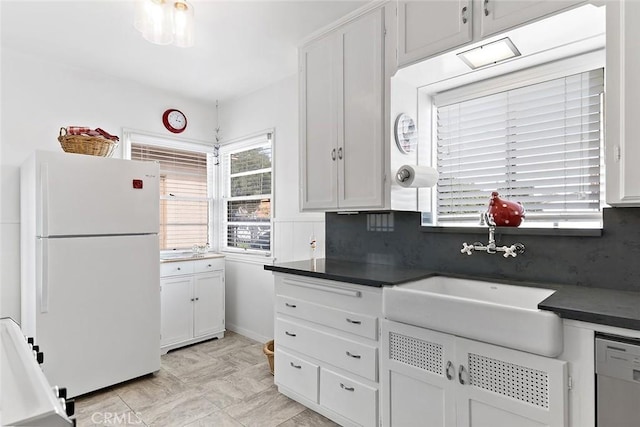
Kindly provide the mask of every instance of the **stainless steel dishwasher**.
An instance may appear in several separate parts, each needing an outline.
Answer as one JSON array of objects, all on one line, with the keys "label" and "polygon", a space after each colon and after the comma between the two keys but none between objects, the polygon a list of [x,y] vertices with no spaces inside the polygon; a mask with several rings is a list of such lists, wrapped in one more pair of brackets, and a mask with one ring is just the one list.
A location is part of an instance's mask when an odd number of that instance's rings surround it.
[{"label": "stainless steel dishwasher", "polygon": [[596,374],[597,390],[596,394],[597,404],[597,427],[633,427],[640,426],[640,339],[630,339],[619,337],[600,335],[596,337]]}]

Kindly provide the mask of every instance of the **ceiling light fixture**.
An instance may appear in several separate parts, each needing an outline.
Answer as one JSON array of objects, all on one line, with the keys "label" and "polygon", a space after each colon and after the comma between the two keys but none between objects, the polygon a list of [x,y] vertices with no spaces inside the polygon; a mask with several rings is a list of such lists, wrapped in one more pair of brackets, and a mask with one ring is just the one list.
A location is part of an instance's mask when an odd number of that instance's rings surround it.
[{"label": "ceiling light fixture", "polygon": [[516,57],[522,55],[508,37],[478,47],[464,52],[458,53],[457,56],[469,66],[473,69],[475,69]]},{"label": "ceiling light fixture", "polygon": [[134,25],[137,30],[141,32],[143,38],[152,43],[162,45],[174,44],[179,47],[191,47],[194,43],[194,7],[185,0],[138,0],[136,3],[136,11]]}]

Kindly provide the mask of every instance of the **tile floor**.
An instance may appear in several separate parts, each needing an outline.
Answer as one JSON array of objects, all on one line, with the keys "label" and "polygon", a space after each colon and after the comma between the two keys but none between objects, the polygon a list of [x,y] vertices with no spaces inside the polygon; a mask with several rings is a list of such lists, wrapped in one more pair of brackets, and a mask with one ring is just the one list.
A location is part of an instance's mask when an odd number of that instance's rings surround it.
[{"label": "tile floor", "polygon": [[285,427],[314,427],[337,426],[333,422],[279,393],[274,385],[261,344],[233,332],[227,332],[223,339],[213,340],[172,351],[162,357],[161,370],[157,373],[76,398],[76,417],[78,426],[115,426],[210,427],[239,427],[243,426],[268,427],[276,426]]}]

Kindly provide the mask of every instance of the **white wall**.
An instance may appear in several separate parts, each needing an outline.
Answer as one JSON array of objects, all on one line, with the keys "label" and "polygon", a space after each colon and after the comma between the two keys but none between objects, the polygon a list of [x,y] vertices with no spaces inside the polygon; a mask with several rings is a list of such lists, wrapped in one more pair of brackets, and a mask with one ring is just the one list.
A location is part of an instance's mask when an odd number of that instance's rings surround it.
[{"label": "white wall", "polygon": [[[274,179],[275,197],[274,206],[273,255],[278,263],[309,258],[309,238],[313,232],[318,242],[317,257],[324,257],[324,214],[305,214],[299,212],[298,129],[298,77],[294,75],[277,83],[252,94],[221,104],[219,120],[223,141],[231,141],[267,129],[275,129],[274,154]],[[263,265],[271,261],[248,256],[240,257],[227,256],[226,307],[227,328],[239,332],[262,342],[273,337],[273,278],[271,272],[264,270]]]},{"label": "white wall", "polygon": [[[169,134],[162,125],[161,117],[164,110],[171,107],[181,109],[188,116],[188,128],[183,134],[185,138],[207,141],[213,140],[215,125],[215,105],[186,99],[170,93],[151,89],[144,86],[98,74],[76,69],[3,48],[1,53],[0,88],[1,93],[0,160],[0,317],[7,316],[20,320],[20,271],[19,248],[20,219],[19,204],[19,166],[32,151],[37,149],[61,151],[57,138],[60,127],[78,125],[102,128],[109,132],[121,135],[122,127]],[[113,157],[120,157],[120,148]]]}]

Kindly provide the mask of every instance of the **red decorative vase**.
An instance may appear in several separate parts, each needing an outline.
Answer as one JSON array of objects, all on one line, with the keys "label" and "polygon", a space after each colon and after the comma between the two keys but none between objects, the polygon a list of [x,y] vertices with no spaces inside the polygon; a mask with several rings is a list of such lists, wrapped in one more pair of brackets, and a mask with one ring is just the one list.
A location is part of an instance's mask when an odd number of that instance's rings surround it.
[{"label": "red decorative vase", "polygon": [[491,195],[489,206],[488,213],[493,219],[496,226],[502,226],[517,227],[521,224],[523,219],[525,216],[525,208],[518,202],[513,202],[501,199],[498,193],[494,191]]}]

